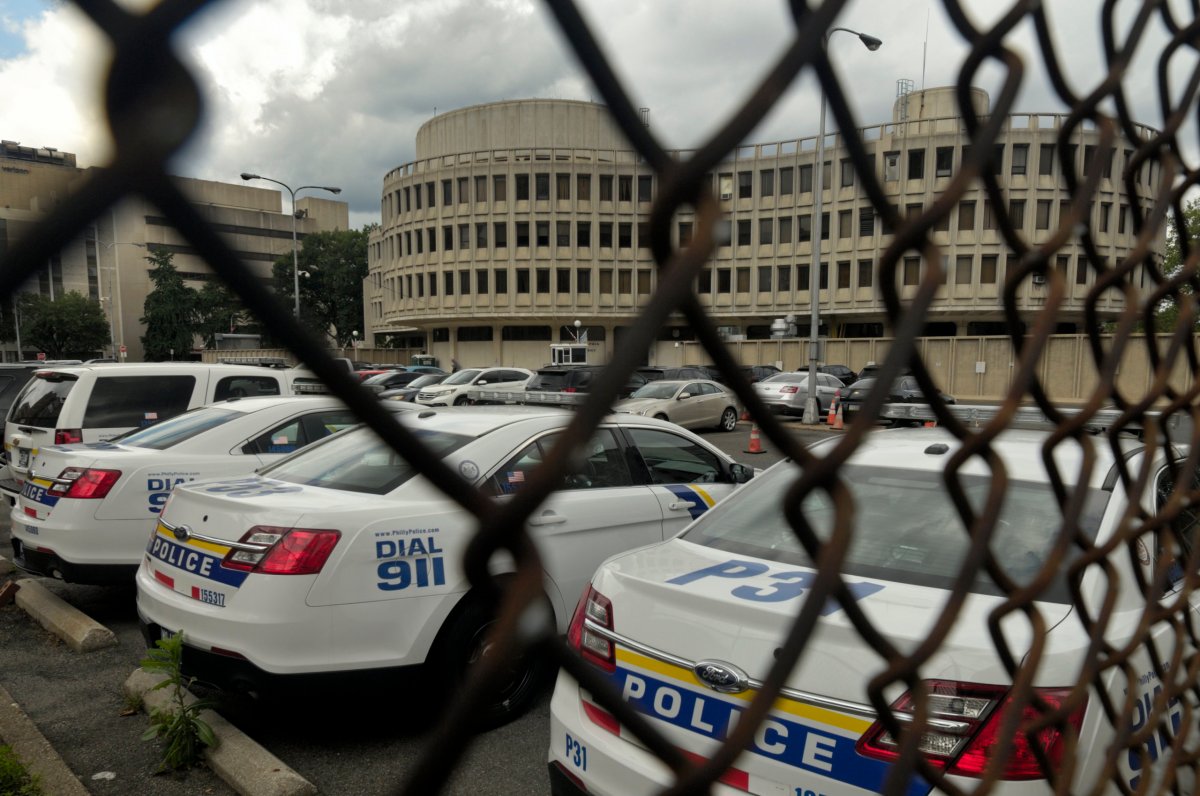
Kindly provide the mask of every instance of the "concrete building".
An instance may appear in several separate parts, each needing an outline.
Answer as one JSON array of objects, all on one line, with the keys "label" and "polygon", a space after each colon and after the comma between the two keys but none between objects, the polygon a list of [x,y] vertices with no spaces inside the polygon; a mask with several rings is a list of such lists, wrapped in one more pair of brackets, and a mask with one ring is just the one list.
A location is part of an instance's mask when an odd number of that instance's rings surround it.
[{"label": "concrete building", "polygon": [[[200,288],[207,279],[215,278],[213,272],[154,206],[139,196],[129,196],[96,220],[79,236],[68,243],[24,289],[53,297],[73,290],[101,303],[110,321],[115,357],[125,345],[124,361],[142,361],[143,303],[151,288],[147,252],[173,251],[175,267],[191,287]],[[292,251],[292,216],[283,212],[282,192],[245,183],[225,183],[180,177],[175,181],[199,211],[226,239],[246,267],[265,282],[270,282],[272,263]],[[36,149],[5,140],[0,146],[0,263],[11,246],[34,224],[42,222],[93,170],[76,166],[76,156],[51,149]],[[349,229],[348,204],[317,197],[297,198],[297,238],[319,231]],[[5,362],[20,359],[14,343],[0,345]],[[26,345],[24,356],[36,353]]]},{"label": "concrete building", "polygon": [[[392,338],[411,348],[424,347],[444,361],[537,365],[546,361],[547,342],[570,341],[578,319],[601,360],[611,353],[656,285],[657,274],[643,232],[658,180],[616,129],[603,106],[576,101],[524,100],[470,107],[439,115],[418,130],[415,160],[390,171],[383,180],[381,228],[371,236],[364,303],[369,344]],[[763,339],[796,329],[808,335],[816,138],[739,146],[709,177],[724,213],[723,242],[696,282],[696,292],[730,339]],[[819,305],[822,334],[836,338],[881,337],[886,331],[877,260],[894,237],[868,201],[838,134],[826,138]],[[891,121],[859,130],[890,201],[902,213],[920,212],[938,199],[960,166],[968,138],[950,87],[898,94]],[[929,336],[1004,334],[1001,294],[1010,255],[981,182],[977,181],[933,231],[948,274],[929,315]],[[1032,245],[1052,237],[1068,204],[1056,142],[1066,116],[1016,113],[1007,119],[995,151],[995,169],[1015,225]],[[1072,134],[1069,151],[1078,175],[1101,167],[1100,189],[1091,209],[1090,230],[1100,253],[1115,263],[1135,246],[1130,204],[1150,207],[1160,175],[1152,163],[1138,175],[1136,196],[1126,195],[1120,176],[1136,144],[1121,139],[1108,166],[1100,167],[1097,131],[1082,126]],[[1077,234],[1057,252],[1053,265],[1065,274],[1069,287],[1058,330],[1067,334],[1082,329],[1085,294],[1093,282]],[[897,278],[902,296],[915,293],[923,268],[915,251],[901,262]],[[1019,289],[1020,308],[1031,313],[1044,305],[1047,287],[1028,279]],[[682,320],[661,330],[659,347],[693,338]],[[676,245],[689,241],[695,220],[681,211],[672,225]],[[1101,318],[1115,317],[1123,303],[1115,290],[1098,304]],[[975,111],[986,114],[990,103],[985,91],[974,89]]]}]

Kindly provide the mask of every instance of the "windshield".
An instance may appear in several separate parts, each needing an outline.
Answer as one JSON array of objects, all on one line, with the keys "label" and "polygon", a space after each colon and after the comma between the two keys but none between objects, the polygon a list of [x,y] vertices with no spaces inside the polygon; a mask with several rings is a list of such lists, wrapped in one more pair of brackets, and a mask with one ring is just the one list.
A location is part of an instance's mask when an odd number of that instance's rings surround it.
[{"label": "windshield", "polygon": [[[968,535],[942,481],[941,472],[846,465],[839,473],[851,492],[855,506],[854,534],[841,572],[881,580],[948,589],[960,573],[969,543]],[[730,552],[806,567],[815,567],[781,512],[784,495],[800,475],[797,467],[779,467],[755,479],[751,486],[730,498],[682,536],[689,541]],[[990,546],[1000,566],[1019,585],[1030,584],[1046,560],[1062,522],[1062,514],[1049,484],[1009,480]],[[802,509],[820,539],[830,538],[835,508],[825,492],[817,490],[807,496]],[[1080,522],[1082,534],[1094,540],[1109,494],[1099,489],[1087,489]],[[1039,599],[1063,603],[1071,602],[1065,573],[1079,552],[1072,546],[1055,579]],[[976,512],[983,509],[991,480],[983,476],[960,476],[968,500]],[[1003,592],[981,567],[970,590],[976,593],[1003,596]]]},{"label": "windshield", "polygon": [[445,385],[455,385],[468,384],[472,383],[477,376],[482,372],[477,369],[467,369],[458,371],[450,375],[441,383]]},{"label": "windshield", "polygon": [[381,385],[386,383],[391,379],[398,375],[398,371],[385,371],[385,372],[373,375],[367,378],[362,382],[366,385]]},{"label": "windshield", "polygon": [[632,393],[630,397],[633,399],[668,399],[673,397],[680,386],[675,383],[652,382],[643,386]]},{"label": "windshield", "polygon": [[[368,428],[362,427],[337,436],[329,437],[327,442],[317,444],[298,454],[260,471],[264,475],[283,481],[338,490],[382,495],[388,493],[420,473]],[[414,429],[412,434],[435,455],[445,456],[474,439],[469,436],[428,429]]]},{"label": "windshield", "polygon": [[428,374],[417,377],[406,386],[413,388],[419,388],[442,382],[445,377],[439,374]]},{"label": "windshield", "polygon": [[202,407],[163,421],[147,428],[130,432],[114,440],[124,445],[157,450],[164,450],[194,437],[208,430],[224,424],[244,415],[243,413],[215,407]]}]

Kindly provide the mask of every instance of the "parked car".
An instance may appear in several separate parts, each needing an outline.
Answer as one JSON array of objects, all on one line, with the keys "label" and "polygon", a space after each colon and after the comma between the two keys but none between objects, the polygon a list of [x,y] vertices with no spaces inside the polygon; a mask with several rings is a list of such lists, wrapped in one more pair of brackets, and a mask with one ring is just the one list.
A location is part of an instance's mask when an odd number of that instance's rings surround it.
[{"label": "parked car", "polygon": [[403,401],[415,402],[416,395],[426,387],[438,384],[445,380],[449,374],[417,373],[418,377],[405,386],[389,388],[378,394],[380,399],[392,399]]},{"label": "parked car", "polygon": [[32,457],[29,475],[11,515],[11,537],[15,564],[28,573],[79,583],[131,583],[153,525],[175,485],[206,477],[245,475],[314,441],[358,422],[353,413],[333,397],[278,397],[235,399],[198,408],[103,444],[45,445]]},{"label": "parked car", "polygon": [[376,393],[382,393],[389,389],[407,386],[425,374],[416,371],[404,370],[388,370],[365,379],[362,386]]},{"label": "parked car", "polygon": [[[745,374],[749,382],[753,384],[780,372],[780,369],[772,365],[752,365],[750,366],[740,366],[740,370]],[[706,373],[708,378],[724,385],[728,384],[726,375],[714,366],[701,366],[702,370]]]},{"label": "parked car", "polygon": [[[808,372],[782,372],[774,375],[753,385],[757,394],[772,411],[788,415],[803,415],[809,393]],[[817,373],[817,396],[819,420],[825,420],[830,407],[838,394],[844,389],[844,385],[835,377],[821,373]]]},{"label": "parked car", "polygon": [[632,393],[630,397],[617,403],[614,408],[619,413],[627,413],[651,417],[669,421],[686,428],[718,428],[724,431],[732,431],[736,428],[738,417],[736,397],[716,382],[709,380],[661,380],[648,383]]},{"label": "parked car", "polygon": [[[479,656],[497,605],[472,589],[461,566],[464,551],[478,530],[478,522],[365,427],[326,439],[252,476],[193,482],[177,486],[149,543],[137,576],[138,610],[149,640],[184,631],[184,671],[212,684],[258,688],[319,673],[363,673],[382,683],[396,667],[432,663],[414,682],[448,691],[457,687],[469,662]],[[598,565],[608,556],[674,535],[754,474],[692,433],[658,420],[615,414],[601,424],[575,464],[561,475],[563,488],[542,502],[529,522],[546,571],[546,604],[560,633],[565,631],[576,597]],[[403,413],[397,417],[453,470],[503,504],[524,486],[575,414],[567,409],[489,406]],[[536,698],[548,659],[523,660],[478,718],[494,725],[519,715]],[[495,572],[510,566],[499,556],[491,561]]]},{"label": "parked car", "polygon": [[[892,403],[929,403],[914,376],[901,376],[893,381],[884,402]],[[874,389],[877,381],[873,376],[859,379],[854,385],[843,392],[841,398],[844,419],[848,421],[859,412],[870,391]],[[939,393],[941,400],[948,404],[956,404],[956,398],[944,393]]]},{"label": "parked car", "polygon": [[410,371],[427,374],[448,375],[446,371],[438,367],[430,365],[411,365],[406,367]]},{"label": "parked car", "polygon": [[430,406],[466,405],[469,401],[467,391],[473,387],[481,387],[486,386],[492,389],[504,389],[518,390],[523,389],[526,382],[533,374],[529,370],[522,368],[495,367],[491,368],[466,368],[453,373],[440,383],[421,390],[416,397],[416,402]]},{"label": "parked car", "polygon": [[[1037,624],[1012,614],[1008,596],[980,565],[947,638],[923,656],[917,675],[929,690],[919,752],[948,779],[945,790],[920,779],[886,780],[901,751],[866,692],[892,663],[875,650],[884,643],[904,655],[924,645],[952,599],[972,538],[943,482],[943,472],[963,443],[942,429],[911,429],[866,435],[838,476],[854,508],[853,531],[839,571],[851,597],[882,640],[868,645],[839,602],[827,602],[770,712],[750,744],[721,779],[746,792],[848,794],[891,793],[975,792],[985,784],[993,794],[1145,792],[1172,781],[1191,793],[1192,771],[1178,753],[1196,741],[1190,675],[1174,668],[1200,656],[1195,635],[1182,629],[1200,610],[1200,594],[1171,556],[1197,534],[1196,472],[1176,475],[1157,452],[1132,439],[1087,445],[1095,461],[1085,460],[1082,445],[1056,445],[1054,463],[1078,517],[1068,535],[1113,551],[1098,563],[1075,569],[1084,552],[1071,542],[1055,551],[1064,517],[1042,457],[1050,431],[1008,429],[988,446],[1010,476],[988,547],[998,567],[1022,589],[1045,579],[1028,606]],[[572,647],[687,758],[708,758],[765,680],[808,597],[817,568],[784,515],[788,491],[802,475],[797,465],[784,461],[756,478],[675,538],[612,559],[597,571],[578,606],[567,637]],[[552,697],[549,742],[551,790],[556,794],[661,792],[673,781],[666,766],[563,670]],[[1008,710],[1014,681],[997,649],[1002,632],[1004,653],[1050,710],[1064,706],[1070,737],[1059,723],[1037,724],[1044,709],[1022,701],[1023,719]],[[968,502],[980,513],[994,484],[992,472],[979,456],[965,459],[958,476]],[[831,535],[834,504],[824,489],[813,489],[799,508],[822,540]],[[892,677],[886,696],[900,725],[917,720],[916,693]],[[1130,537],[1126,522],[1168,509],[1179,519],[1171,524],[1136,521],[1145,530]],[[1117,468],[1149,475],[1143,492],[1128,494]],[[1079,603],[1103,612],[1102,644],[1097,645],[1096,615],[1073,607],[1073,590]],[[1063,704],[1081,677],[1090,691],[1081,703]],[[812,451],[820,461],[837,442],[831,440]],[[734,793],[734,788],[715,784],[713,792]],[[1109,650],[1123,654],[1114,665]]]},{"label": "parked car", "polygon": [[[538,369],[532,378],[527,381],[525,387],[526,391],[545,392],[589,392],[593,380],[598,378],[605,367],[601,365],[554,365]],[[635,371],[630,376],[626,383],[618,393],[618,398],[625,398],[647,383],[646,378]]]},{"label": "parked car", "polygon": [[643,366],[637,368],[635,372],[639,374],[648,381],[665,380],[676,380],[709,379],[707,372],[702,368],[698,366],[668,367]]},{"label": "parked car", "polygon": [[[846,386],[853,384],[859,378],[857,374],[847,366],[836,364],[834,365],[823,365],[818,367],[818,372],[827,374],[836,378]],[[801,368],[800,371],[807,372],[808,368]]]},{"label": "parked car", "polygon": [[175,416],[191,408],[228,398],[261,395],[290,395],[299,390],[301,379],[310,378],[319,384],[309,371],[296,369],[276,370],[251,366],[178,362],[164,363],[53,367],[36,370],[12,405],[6,417],[4,443],[8,473],[0,473],[0,488],[13,504],[27,476],[32,457],[44,445],[104,441],[134,429],[146,427]]}]

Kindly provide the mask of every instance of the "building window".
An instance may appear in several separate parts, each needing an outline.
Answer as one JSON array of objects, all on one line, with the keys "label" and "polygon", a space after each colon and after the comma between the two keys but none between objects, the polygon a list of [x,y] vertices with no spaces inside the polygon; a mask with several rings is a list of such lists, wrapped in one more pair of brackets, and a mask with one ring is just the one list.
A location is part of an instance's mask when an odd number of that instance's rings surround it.
[{"label": "building window", "polygon": [[826,161],[823,165],[821,178],[822,184],[822,190],[829,190],[832,186],[832,167],[830,161]]},{"label": "building window", "polygon": [[949,232],[949,213],[947,212],[935,218],[933,228],[934,231],[945,232]]},{"label": "building window", "polygon": [[448,271],[444,273],[444,293],[446,296],[450,296],[454,295],[454,272]]},{"label": "building window", "polygon": [[811,229],[812,215],[803,215],[797,217],[798,237],[798,242],[804,242],[811,241]]},{"label": "building window", "polygon": [[576,175],[576,181],[577,201],[584,202],[591,200],[591,174],[580,173]]},{"label": "building window", "polygon": [[515,200],[520,201],[528,201],[530,197],[529,174],[516,174]]},{"label": "building window", "polygon": [[469,180],[466,176],[457,178],[458,202],[461,204],[469,203]]},{"label": "building window", "polygon": [[1010,168],[1011,175],[1016,176],[1024,176],[1027,172],[1027,164],[1029,148],[1029,144],[1013,144],[1012,149],[1012,158]]},{"label": "building window", "polygon": [[973,232],[975,228],[975,201],[964,201],[959,203],[958,214],[958,231]]},{"label": "building window", "polygon": [[750,220],[743,219],[737,221],[737,234],[736,245],[741,246],[751,246],[751,224]]},{"label": "building window", "polygon": [[632,293],[632,271],[628,269],[618,269],[618,293],[622,295],[628,295]]},{"label": "building window", "polygon": [[841,160],[840,183],[841,187],[850,187],[854,185],[854,171],[852,161],[847,158]]},{"label": "building window", "polygon": [[1127,226],[1127,218],[1129,213],[1129,209],[1127,205],[1122,204],[1119,209],[1118,222],[1118,234],[1125,234]]},{"label": "building window", "polygon": [[1009,203],[1009,219],[1012,226],[1018,229],[1022,228],[1024,224],[1024,215],[1025,201],[1013,199]]},{"label": "building window", "polygon": [[900,178],[900,153],[897,151],[885,152],[883,156],[884,172],[884,181],[898,181]]},{"label": "building window", "polygon": [[776,267],[776,273],[778,285],[777,290],[780,292],[789,292],[792,288],[792,283],[791,279],[792,273],[792,265],[780,265]]},{"label": "building window", "polygon": [[435,297],[438,295],[436,273],[428,273],[427,276],[429,293],[430,297]]},{"label": "building window", "polygon": [[504,295],[508,293],[508,273],[506,269],[501,268],[494,271],[495,279],[495,292],[499,295]]},{"label": "building window", "polygon": [[773,268],[770,266],[758,266],[758,292],[763,293],[770,293],[772,290],[772,282]]},{"label": "building window", "polygon": [[996,284],[997,280],[997,263],[998,259],[997,255],[984,255],[981,257],[980,284]]},{"label": "building window", "polygon": [[632,192],[633,188],[632,175],[618,175],[618,201],[623,202],[632,202],[633,197]]},{"label": "building window", "polygon": [[838,212],[838,237],[843,239],[851,237],[852,231],[852,210],[842,210]]},{"label": "building window", "polygon": [[733,180],[732,173],[723,173],[719,175],[719,197],[721,201],[728,201],[733,199]]},{"label": "building window", "polygon": [[493,222],[493,241],[495,248],[500,249],[507,247],[507,222]]},{"label": "building window", "polygon": [[459,293],[462,295],[469,295],[470,293],[471,282],[470,277],[472,273],[468,270],[461,270],[459,273]]},{"label": "building window", "polygon": [[489,292],[489,271],[482,269],[480,269],[475,271],[476,283],[476,292],[480,295],[487,295]]},{"label": "building window", "polygon": [[487,203],[487,179],[485,175],[479,175],[474,178],[475,201],[478,203]]},{"label": "building window", "polygon": [[1088,273],[1087,266],[1087,262],[1085,258],[1082,257],[1077,260],[1076,265],[1075,282],[1079,285],[1085,285],[1087,282]]},{"label": "building window", "polygon": [[487,241],[487,228],[488,226],[486,222],[480,222],[475,224],[476,240],[475,244],[477,249],[486,249],[488,244]]},{"label": "building window", "polygon": [[598,226],[599,234],[599,246],[602,248],[612,248],[613,242],[613,226],[612,222],[599,222]]},{"label": "building window", "polygon": [[704,268],[699,274],[697,288],[698,292],[702,294],[708,294],[712,292],[712,271],[708,268]]},{"label": "building window", "polygon": [[428,245],[428,249],[430,253],[436,253],[437,249],[437,244],[436,227],[431,227],[426,230]]},{"label": "building window", "polygon": [[506,201],[506,175],[493,175],[493,202],[502,202]]},{"label": "building window", "polygon": [[556,221],[556,246],[561,247],[570,247],[570,221]]},{"label": "building window", "polygon": [[848,261],[839,261],[837,264],[837,271],[836,276],[838,289],[849,289],[851,285],[851,263]]},{"label": "building window", "polygon": [[613,292],[613,273],[611,269],[601,269],[599,272],[599,292],[603,295],[611,295]]},{"label": "building window", "polygon": [[779,170],[779,191],[780,195],[789,195],[793,194],[793,167],[784,167]]},{"label": "building window", "polygon": [[983,201],[983,229],[988,230],[996,230],[996,221],[990,201]]},{"label": "building window", "polygon": [[651,271],[643,269],[637,271],[637,293],[640,295],[648,295],[652,292],[651,287]]},{"label": "building window", "polygon": [[1112,202],[1102,202],[1100,206],[1100,231],[1104,233],[1108,233],[1110,229],[1110,219],[1112,206]]},{"label": "building window", "polygon": [[599,178],[599,200],[609,202],[613,201],[613,175],[601,175]]},{"label": "building window", "polygon": [[729,294],[731,291],[731,272],[729,268],[719,268],[717,271],[717,293],[722,294]]},{"label": "building window", "polygon": [[458,342],[485,342],[492,341],[494,332],[492,326],[480,326],[478,327],[459,327],[456,331],[456,338]]},{"label": "building window", "polygon": [[828,279],[829,279],[829,263],[821,263],[819,273],[819,290],[827,290],[829,285]]},{"label": "building window", "polygon": [[799,166],[800,194],[813,192],[813,166],[810,164]]},{"label": "building window", "polygon": [[652,177],[648,175],[639,175],[637,181],[637,198],[639,203],[650,203],[652,200]]},{"label": "building window", "polygon": [[568,201],[572,198],[570,194],[571,188],[570,173],[556,173],[555,178],[555,196],[558,201]]},{"label": "building window", "polygon": [[768,217],[759,219],[759,245],[773,245],[774,222],[773,218]]},{"label": "building window", "polygon": [[769,197],[774,195],[774,181],[775,173],[773,169],[760,170],[759,174],[760,190],[760,196],[765,197]]},{"label": "building window", "polygon": [[528,294],[530,291],[530,273],[528,268],[518,268],[516,271],[516,292],[519,294]]},{"label": "building window", "polygon": [[1005,149],[1005,144],[993,144],[992,166],[994,175],[1003,175],[1003,165]]},{"label": "building window", "polygon": [[518,248],[528,248],[530,244],[529,229],[529,223],[524,221],[515,222],[516,236],[516,244]]},{"label": "building window", "polygon": [[449,251],[453,250],[453,227],[448,225],[442,227],[443,237],[443,248],[445,251]]},{"label": "building window", "polygon": [[546,268],[537,268],[535,272],[536,286],[536,293],[540,295],[545,295],[550,293],[550,269]]},{"label": "building window", "polygon": [[1059,255],[1056,257],[1055,268],[1063,278],[1064,283],[1069,282],[1070,276],[1070,257],[1066,255]]},{"label": "building window", "polygon": [[413,185],[413,193],[415,200],[415,209],[419,210],[422,209],[422,185]]},{"label": "building window", "polygon": [[783,216],[778,219],[778,243],[782,245],[790,244],[793,242],[792,221],[791,216]]},{"label": "building window", "polygon": [[971,285],[973,282],[973,255],[959,255],[956,259],[956,264],[955,283],[959,285]]},{"label": "building window", "polygon": [[1038,199],[1036,203],[1035,228],[1039,230],[1048,230],[1050,227],[1050,219],[1051,201]]},{"label": "building window", "polygon": [[920,259],[915,257],[908,257],[904,259],[902,279],[905,286],[917,286],[920,282]]},{"label": "building window", "polygon": [[548,201],[550,197],[550,175],[547,173],[537,173],[535,176],[535,199],[538,201]]},{"label": "building window", "polygon": [[678,222],[678,229],[679,247],[685,247],[691,244],[693,230],[693,226],[692,222]]},{"label": "building window", "polygon": [[1085,145],[1081,176],[1086,178],[1093,167],[1093,163],[1095,156],[1097,147],[1093,145]]},{"label": "building window", "polygon": [[650,231],[649,222],[640,220],[637,224],[636,233],[638,241],[638,249],[650,249]]},{"label": "building window", "polygon": [[802,292],[811,292],[811,269],[809,264],[802,264],[798,266],[798,274],[797,289]]},{"label": "building window", "polygon": [[860,288],[870,288],[873,283],[873,261],[869,260],[858,260],[858,281],[857,286]]},{"label": "building window", "polygon": [[821,218],[821,240],[828,240],[830,233],[830,214],[827,212],[823,212]]},{"label": "building window", "polygon": [[859,235],[862,237],[873,237],[875,224],[875,215],[873,207],[869,206],[864,206],[859,209]]},{"label": "building window", "polygon": [[753,180],[753,174],[749,171],[741,171],[737,173],[738,185],[738,199],[747,199],[752,198],[753,194],[752,188]]},{"label": "building window", "polygon": [[945,147],[937,147],[935,151],[935,177],[948,177],[952,175],[954,147],[950,146]]},{"label": "building window", "polygon": [[750,292],[750,268],[746,267],[736,268],[736,292],[742,294],[746,294]]},{"label": "building window", "polygon": [[908,173],[907,178],[910,180],[923,180],[925,177],[924,168],[924,159],[925,149],[911,149],[908,154]]},{"label": "building window", "polygon": [[1054,153],[1055,145],[1052,143],[1045,143],[1040,145],[1039,150],[1039,175],[1044,176],[1052,176],[1054,165]]},{"label": "building window", "polygon": [[441,180],[442,192],[442,202],[443,206],[449,206],[453,204],[453,185],[452,180],[448,179]]},{"label": "building window", "polygon": [[619,248],[624,249],[632,248],[632,222],[620,222],[618,225],[618,244]]},{"label": "building window", "polygon": [[577,294],[590,294],[591,290],[591,268],[581,268],[576,271],[576,290]]},{"label": "building window", "polygon": [[591,225],[591,221],[579,221],[576,228],[577,246],[581,248],[590,248],[591,244],[591,236],[590,238]]},{"label": "building window", "polygon": [[540,220],[535,222],[535,231],[536,239],[535,244],[539,247],[548,247],[550,244],[549,220]]}]

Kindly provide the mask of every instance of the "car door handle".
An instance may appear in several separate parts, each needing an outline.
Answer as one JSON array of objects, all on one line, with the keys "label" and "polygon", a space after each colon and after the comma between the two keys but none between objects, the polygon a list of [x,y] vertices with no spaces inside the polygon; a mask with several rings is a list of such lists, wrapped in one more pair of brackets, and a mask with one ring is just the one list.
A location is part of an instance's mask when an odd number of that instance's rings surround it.
[{"label": "car door handle", "polygon": [[695,502],[681,501],[676,501],[668,504],[668,509],[672,511],[685,510],[690,510],[696,506]]},{"label": "car door handle", "polygon": [[567,518],[554,512],[546,512],[541,515],[528,519],[527,524],[531,526],[544,526],[555,525],[565,523]]}]

